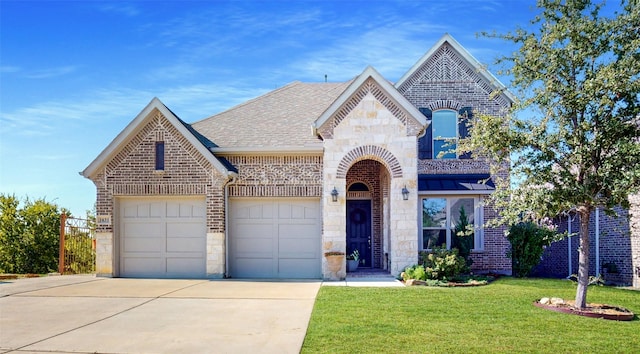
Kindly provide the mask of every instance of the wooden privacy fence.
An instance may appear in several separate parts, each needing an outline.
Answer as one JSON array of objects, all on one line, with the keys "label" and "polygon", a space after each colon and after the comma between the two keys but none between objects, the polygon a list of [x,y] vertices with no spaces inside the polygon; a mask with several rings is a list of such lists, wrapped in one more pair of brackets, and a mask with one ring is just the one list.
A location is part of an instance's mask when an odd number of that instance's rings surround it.
[{"label": "wooden privacy fence", "polygon": [[67,217],[67,215],[63,213],[60,220],[59,272],[59,274],[72,274],[95,273],[95,252],[96,248],[95,239],[95,227],[89,220],[85,219]]}]

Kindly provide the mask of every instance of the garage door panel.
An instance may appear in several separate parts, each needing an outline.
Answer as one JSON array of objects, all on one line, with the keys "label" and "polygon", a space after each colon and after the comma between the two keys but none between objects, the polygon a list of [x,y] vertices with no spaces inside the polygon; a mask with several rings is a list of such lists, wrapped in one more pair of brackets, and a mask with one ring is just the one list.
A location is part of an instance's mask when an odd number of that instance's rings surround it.
[{"label": "garage door panel", "polygon": [[295,200],[283,199],[245,200],[231,200],[230,233],[230,269],[232,277],[256,278],[316,278],[320,277],[321,260],[319,255],[320,245],[320,205],[319,200]]},{"label": "garage door panel", "polygon": [[203,226],[202,222],[193,222],[195,221],[187,222],[179,222],[171,221],[166,223],[166,231],[167,237],[172,237],[176,238],[183,237],[193,237],[193,235],[201,235],[207,230]]},{"label": "garage door panel", "polygon": [[250,274],[250,278],[273,278],[273,263],[272,258],[240,258],[236,260],[234,272],[241,274]]},{"label": "garage door panel", "polygon": [[164,259],[160,257],[128,257],[123,260],[123,271],[129,276],[140,276],[158,274],[163,274],[165,271]]},{"label": "garage door panel", "polygon": [[120,203],[121,220],[120,225],[120,275],[124,277],[185,277],[192,278],[205,276],[206,262],[206,217],[202,212],[205,203],[203,198],[142,198],[141,200],[123,199]]},{"label": "garage door panel", "polygon": [[280,272],[279,274],[281,278],[301,278],[316,279],[321,276],[319,267],[316,260],[312,259],[303,260],[299,259],[284,259],[280,258],[279,261],[279,266]]},{"label": "garage door panel", "polygon": [[245,238],[237,240],[234,244],[237,251],[235,254],[240,258],[254,257],[265,258],[269,258],[273,257],[273,241],[271,238],[267,239],[258,239]]},{"label": "garage door panel", "polygon": [[167,217],[176,218],[200,218],[205,216],[206,209],[198,205],[189,204],[185,203],[167,204]]},{"label": "garage door panel", "polygon": [[166,272],[172,276],[189,277],[200,277],[204,276],[204,272],[194,272],[194,269],[204,269],[204,262],[202,258],[196,258],[181,257],[177,258],[166,258]]},{"label": "garage door panel", "polygon": [[193,238],[182,237],[178,238],[167,238],[167,253],[176,252],[183,253],[187,252],[188,253],[202,254],[205,247],[206,246],[201,238]]},{"label": "garage door panel", "polygon": [[317,225],[306,222],[303,223],[282,224],[278,226],[278,234],[280,238],[313,239],[311,240],[317,241],[317,235],[314,228]]},{"label": "garage door panel", "polygon": [[135,238],[129,238],[125,239],[123,243],[123,247],[121,251],[124,253],[158,253],[162,251],[162,242],[164,241],[159,238],[139,237]]}]

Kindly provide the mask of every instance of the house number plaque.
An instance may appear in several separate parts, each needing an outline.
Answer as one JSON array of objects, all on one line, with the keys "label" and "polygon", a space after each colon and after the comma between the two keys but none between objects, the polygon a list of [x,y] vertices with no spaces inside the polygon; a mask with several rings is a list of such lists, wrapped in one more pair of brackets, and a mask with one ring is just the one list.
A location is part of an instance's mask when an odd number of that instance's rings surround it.
[{"label": "house number plaque", "polygon": [[100,215],[96,216],[96,221],[97,225],[102,226],[110,226],[111,224],[111,215]]}]

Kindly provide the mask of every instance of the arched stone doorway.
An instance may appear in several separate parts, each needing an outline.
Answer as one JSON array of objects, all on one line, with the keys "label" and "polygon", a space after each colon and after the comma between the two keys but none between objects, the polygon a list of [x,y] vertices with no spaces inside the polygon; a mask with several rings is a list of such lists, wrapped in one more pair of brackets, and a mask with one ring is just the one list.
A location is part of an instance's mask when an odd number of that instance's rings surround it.
[{"label": "arched stone doorway", "polygon": [[385,231],[385,206],[388,200],[389,183],[390,179],[389,172],[383,164],[375,160],[365,159],[353,164],[346,173],[347,198],[346,205],[346,234],[347,254],[351,253],[354,249],[358,249],[361,259],[359,268],[388,269],[388,243],[384,237],[389,234]]}]

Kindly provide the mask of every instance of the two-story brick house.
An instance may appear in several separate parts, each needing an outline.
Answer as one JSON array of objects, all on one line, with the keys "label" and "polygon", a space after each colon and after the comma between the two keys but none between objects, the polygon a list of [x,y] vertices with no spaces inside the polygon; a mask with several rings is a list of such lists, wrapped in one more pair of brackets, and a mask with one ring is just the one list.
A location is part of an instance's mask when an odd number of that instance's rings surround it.
[{"label": "two-story brick house", "polygon": [[106,276],[141,277],[343,278],[346,270],[330,271],[323,253],[328,251],[361,252],[361,267],[385,270],[396,276],[406,267],[418,262],[418,251],[442,244],[455,247],[456,235],[452,230],[463,213],[474,227],[473,267],[479,271],[510,272],[510,261],[505,255],[508,245],[502,229],[484,229],[483,223],[497,214],[484,200],[494,189],[486,162],[455,151],[457,140],[467,134],[465,122],[479,112],[503,115],[514,100],[502,85],[450,35],[445,35],[394,85],[370,67],[346,83],[309,83],[295,82],[191,125],[184,122],[158,100],[154,98],[82,173],[97,186],[97,273]]}]

